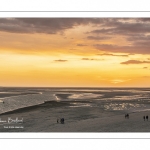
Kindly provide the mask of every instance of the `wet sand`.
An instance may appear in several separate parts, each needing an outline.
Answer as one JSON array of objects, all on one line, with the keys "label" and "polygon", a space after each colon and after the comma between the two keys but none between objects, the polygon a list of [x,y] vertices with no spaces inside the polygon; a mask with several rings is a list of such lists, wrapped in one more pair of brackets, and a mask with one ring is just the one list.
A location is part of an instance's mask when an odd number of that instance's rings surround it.
[{"label": "wet sand", "polygon": [[7,94],[3,93],[0,93],[0,97],[1,99],[7,97],[16,96],[23,95],[34,94],[38,94],[38,92],[31,92],[33,93],[30,92],[28,93],[5,93]]}]

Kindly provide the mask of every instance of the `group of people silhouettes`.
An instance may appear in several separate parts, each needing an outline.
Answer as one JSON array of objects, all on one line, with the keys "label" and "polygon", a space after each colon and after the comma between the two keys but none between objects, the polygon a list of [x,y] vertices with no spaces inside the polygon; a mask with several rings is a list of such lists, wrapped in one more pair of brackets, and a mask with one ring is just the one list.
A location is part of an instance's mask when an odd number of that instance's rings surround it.
[{"label": "group of people silhouettes", "polygon": [[148,114],[147,116],[143,116],[144,122],[146,118],[147,122],[148,120]]},{"label": "group of people silhouettes", "polygon": [[[148,122],[148,115],[144,116],[143,117],[144,121],[147,120]],[[126,118],[129,119],[129,114],[127,114],[129,113],[125,114],[125,120]]]},{"label": "group of people silhouettes", "polygon": [[57,119],[57,123],[65,124],[64,123],[64,118],[59,118],[61,119]]},{"label": "group of people silhouettes", "polygon": [[[147,120],[148,122],[148,115],[144,116],[143,117],[144,121]],[[126,118],[129,119],[129,114],[127,114],[129,113],[125,114],[125,120]]]}]

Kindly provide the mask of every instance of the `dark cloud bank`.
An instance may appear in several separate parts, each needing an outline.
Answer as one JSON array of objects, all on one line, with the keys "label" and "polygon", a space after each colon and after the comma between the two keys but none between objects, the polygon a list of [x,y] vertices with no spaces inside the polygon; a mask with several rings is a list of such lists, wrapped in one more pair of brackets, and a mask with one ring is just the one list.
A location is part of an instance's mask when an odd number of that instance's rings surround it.
[{"label": "dark cloud bank", "polygon": [[[120,18],[1,18],[0,21],[0,31],[14,33],[36,33],[53,34],[62,33],[69,29],[74,28],[77,26],[82,25],[88,25],[90,24],[95,27],[89,31],[88,30],[85,34],[87,40],[92,40],[98,42],[95,44],[93,44],[93,47],[98,50],[108,52],[132,53],[149,54],[150,54],[150,18],[124,18],[126,19]],[[113,45],[109,44],[103,44],[98,41],[109,40],[111,40],[111,38],[121,36],[129,42],[131,44],[120,46],[119,45],[120,41],[117,43]],[[88,44],[77,44],[77,46],[85,46]]]},{"label": "dark cloud bank", "polygon": [[10,32],[17,33],[39,33],[54,34],[59,32],[63,32],[64,30],[72,28],[79,25],[97,24],[99,24],[107,21],[104,19],[80,18],[1,18],[0,21],[0,31]]},{"label": "dark cloud bank", "polygon": [[[97,30],[89,31],[89,33],[105,33],[110,34],[119,33],[123,34],[136,33],[150,32],[150,28],[149,23],[150,23],[150,19],[146,18],[147,19],[134,19],[111,18],[113,19],[109,18],[1,18],[0,21],[0,31],[12,32],[17,33],[43,33],[52,34],[68,29],[72,28],[79,25],[85,25],[92,24],[97,25],[103,27],[103,29]],[[133,24],[132,20],[135,22]],[[89,36],[89,38],[93,38],[91,37]]]}]

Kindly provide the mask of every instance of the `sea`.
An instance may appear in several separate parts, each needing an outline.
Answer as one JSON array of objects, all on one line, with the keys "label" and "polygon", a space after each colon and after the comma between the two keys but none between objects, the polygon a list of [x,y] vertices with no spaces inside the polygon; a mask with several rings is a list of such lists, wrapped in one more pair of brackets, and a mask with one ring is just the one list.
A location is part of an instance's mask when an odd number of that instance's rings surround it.
[{"label": "sea", "polygon": [[0,132],[41,132],[54,131],[56,125],[60,123],[61,118],[64,118],[65,123],[71,123],[83,120],[94,118],[100,118],[122,114],[123,115],[133,113],[135,112],[148,111],[150,110],[150,88],[61,88],[35,88],[29,87],[31,88],[5,87],[0,87]]}]

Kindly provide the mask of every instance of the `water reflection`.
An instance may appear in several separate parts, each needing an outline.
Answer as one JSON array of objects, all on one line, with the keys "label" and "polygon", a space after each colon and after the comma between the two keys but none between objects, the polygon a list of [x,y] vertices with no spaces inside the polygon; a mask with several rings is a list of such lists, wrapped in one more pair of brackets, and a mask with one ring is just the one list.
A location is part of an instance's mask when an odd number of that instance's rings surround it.
[{"label": "water reflection", "polygon": [[146,107],[145,104],[141,104],[131,103],[118,103],[120,104],[116,103],[106,103],[104,106],[105,110],[127,110],[135,108],[141,108]]},{"label": "water reflection", "polygon": [[100,97],[104,96],[101,94],[85,93],[81,93],[83,94],[79,93],[77,94],[73,94],[67,98],[74,99],[89,99],[94,98],[92,99]]}]

